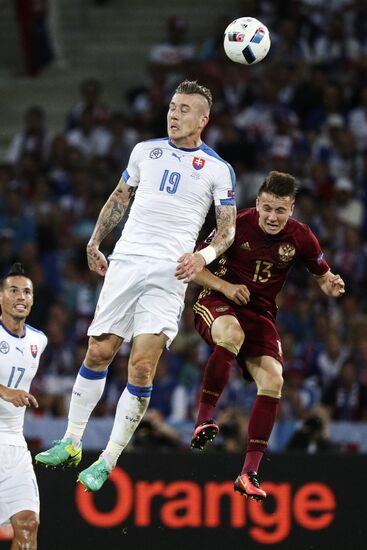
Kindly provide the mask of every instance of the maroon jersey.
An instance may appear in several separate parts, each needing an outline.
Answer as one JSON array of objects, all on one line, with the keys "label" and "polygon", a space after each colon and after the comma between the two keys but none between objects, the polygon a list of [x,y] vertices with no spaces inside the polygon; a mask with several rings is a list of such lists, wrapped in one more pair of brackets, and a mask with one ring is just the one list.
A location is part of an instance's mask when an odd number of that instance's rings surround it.
[{"label": "maroon jersey", "polygon": [[[322,276],[329,270],[329,266],[325,260],[318,241],[316,237],[308,226],[290,217],[282,231],[275,235],[270,235],[263,231],[259,225],[259,216],[255,208],[249,208],[239,212],[236,221],[236,233],[234,243],[219,260],[219,266],[215,273],[227,281],[236,284],[245,284],[250,292],[250,301],[246,306],[242,306],[267,315],[275,319],[277,309],[275,300],[285,281],[288,272],[296,262],[302,262],[313,275]],[[216,292],[205,288],[199,297],[203,297]],[[210,241],[211,236],[207,239],[206,244]]]}]

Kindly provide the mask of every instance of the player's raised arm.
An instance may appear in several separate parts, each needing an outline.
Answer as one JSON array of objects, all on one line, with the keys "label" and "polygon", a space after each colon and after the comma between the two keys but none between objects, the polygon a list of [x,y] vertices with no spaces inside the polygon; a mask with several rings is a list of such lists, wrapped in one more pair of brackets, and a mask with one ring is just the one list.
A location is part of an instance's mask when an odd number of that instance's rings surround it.
[{"label": "player's raised arm", "polygon": [[107,262],[105,256],[100,252],[99,247],[103,239],[118,225],[127,209],[135,193],[136,188],[128,185],[122,177],[118,184],[107,200],[102,209],[97,220],[93,233],[87,245],[87,253],[88,265],[91,271],[94,271],[100,275],[104,276],[107,270]]},{"label": "player's raised arm", "polygon": [[334,274],[330,271],[329,271],[320,277],[316,277],[316,280],[319,285],[321,289],[327,296],[336,298],[342,296],[345,292],[345,284],[342,278],[338,274]]},{"label": "player's raised arm", "polygon": [[186,282],[193,280],[197,274],[201,272],[204,267],[209,264],[226,251],[233,242],[235,234],[236,210],[236,205],[217,205],[215,209],[217,226],[217,230],[215,236],[209,246],[206,247],[197,252],[184,254],[178,260],[178,264],[176,272],[176,278],[182,279]]}]

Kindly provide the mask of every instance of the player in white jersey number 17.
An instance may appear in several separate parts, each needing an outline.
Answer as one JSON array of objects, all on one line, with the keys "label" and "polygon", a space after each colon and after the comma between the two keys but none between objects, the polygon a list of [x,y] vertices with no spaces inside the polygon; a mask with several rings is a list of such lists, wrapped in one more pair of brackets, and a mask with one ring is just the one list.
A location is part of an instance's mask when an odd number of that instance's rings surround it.
[{"label": "player in white jersey number 17", "polygon": [[37,399],[29,392],[32,380],[37,371],[40,357],[47,343],[47,338],[43,333],[26,324],[26,320],[33,304],[33,283],[25,274],[21,264],[16,263],[0,281],[0,304],[1,308],[0,327],[0,446],[0,525],[10,522],[14,532],[12,548],[18,549],[36,550],[39,519],[39,493],[30,455],[23,433],[25,408],[29,406],[38,407]]}]

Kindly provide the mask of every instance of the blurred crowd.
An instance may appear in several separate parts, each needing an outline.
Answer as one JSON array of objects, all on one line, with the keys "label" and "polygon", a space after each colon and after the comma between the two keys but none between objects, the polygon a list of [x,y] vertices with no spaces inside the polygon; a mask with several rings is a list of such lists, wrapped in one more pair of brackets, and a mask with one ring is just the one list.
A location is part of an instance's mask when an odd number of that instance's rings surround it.
[{"label": "blurred crowd", "polygon": [[[79,95],[65,117],[65,127],[57,130],[48,128],[47,113],[41,105],[27,107],[22,127],[9,145],[6,162],[0,165],[0,272],[4,273],[14,260],[22,261],[35,285],[35,304],[28,322],[45,331],[49,339],[34,389],[41,406],[37,414],[63,416],[67,410],[70,390],[86,348],[86,329],[91,322],[102,280],[87,269],[85,247],[101,207],[119,179],[136,142],[166,135],[166,108],[175,87],[184,78],[195,79],[211,88],[215,102],[204,140],[234,167],[237,177],[237,201],[239,209],[254,205],[257,190],[269,169],[291,172],[301,183],[294,216],[308,224],[317,235],[333,271],[340,274],[346,282],[346,296],[336,302],[322,296],[304,268],[294,268],[280,298],[278,320],[283,345],[285,382],[279,420],[299,420],[310,426],[320,406],[329,420],[367,421],[367,113],[367,4],[362,0],[286,0],[278,1],[239,1],[239,12],[219,17],[216,28],[200,43],[190,42],[190,27],[195,22],[173,15],[167,22],[167,35],[151,47],[147,62],[147,79],[126,92],[127,110],[113,110],[104,99],[104,83],[94,76],[81,82]],[[192,307],[199,289],[190,284],[179,335],[159,363],[148,417],[140,432],[140,444],[152,438],[156,427],[158,442],[180,446],[179,438],[172,428],[182,422],[193,422],[203,369],[209,350],[194,330]],[[269,26],[272,40],[271,52],[263,62],[249,68],[228,61],[222,49],[223,30],[238,14],[255,16]],[[244,382],[235,364],[230,381],[221,400],[217,421],[223,427],[217,444],[232,452],[243,448],[248,413],[254,398],[255,386]],[[112,414],[126,381],[129,345],[125,344],[109,369],[106,391],[94,415]],[[121,226],[101,244],[108,256],[120,231]],[[206,236],[213,227],[214,217],[211,211],[200,236]]]}]

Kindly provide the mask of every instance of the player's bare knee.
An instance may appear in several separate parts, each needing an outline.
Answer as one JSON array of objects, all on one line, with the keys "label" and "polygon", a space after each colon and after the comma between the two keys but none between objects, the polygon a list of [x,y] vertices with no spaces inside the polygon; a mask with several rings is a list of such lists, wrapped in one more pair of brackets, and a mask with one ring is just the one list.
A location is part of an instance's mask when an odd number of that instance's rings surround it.
[{"label": "player's bare knee", "polygon": [[283,385],[282,365],[277,362],[267,363],[261,369],[255,368],[250,371],[257,385],[258,393],[265,395],[280,397]]},{"label": "player's bare knee", "polygon": [[230,333],[231,341],[234,346],[239,350],[241,347],[244,341],[245,336],[243,331],[239,325],[234,325],[231,330]]},{"label": "player's bare knee", "polygon": [[151,385],[155,369],[155,365],[151,359],[143,355],[130,358],[129,367],[129,379],[133,384],[141,386]]},{"label": "player's bare knee", "polygon": [[229,323],[224,326],[220,326],[220,330],[213,330],[212,337],[215,344],[220,345],[232,351],[237,350],[237,354],[240,349],[244,341],[245,337],[244,332],[240,326],[237,322],[235,323]]},{"label": "player's bare knee", "polygon": [[284,379],[282,375],[282,373],[277,372],[274,377],[274,385],[277,392],[278,390],[280,394],[284,383]]},{"label": "player's bare knee", "polygon": [[18,550],[35,550],[37,546],[36,539],[37,541],[37,534],[39,523],[38,519],[35,513],[28,512],[30,513],[23,512],[13,518],[12,524],[14,531],[14,541],[16,542]]},{"label": "player's bare knee", "polygon": [[267,389],[280,393],[282,389],[284,381],[281,368],[273,367],[275,368],[270,369],[267,374],[266,377],[266,381],[264,381],[264,382],[267,387]]},{"label": "player's bare knee", "polygon": [[114,356],[114,350],[110,343],[105,341],[102,342],[95,339],[91,338],[89,342],[88,349],[86,356],[85,362],[89,369],[94,369],[107,368],[111,362]]}]

